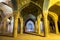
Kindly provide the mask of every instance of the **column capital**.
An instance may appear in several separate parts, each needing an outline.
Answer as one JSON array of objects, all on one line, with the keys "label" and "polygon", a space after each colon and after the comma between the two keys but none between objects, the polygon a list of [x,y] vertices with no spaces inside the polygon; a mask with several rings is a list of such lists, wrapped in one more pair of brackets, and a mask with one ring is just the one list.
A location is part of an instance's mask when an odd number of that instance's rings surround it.
[{"label": "column capital", "polygon": [[43,12],[43,16],[48,16],[48,12]]}]

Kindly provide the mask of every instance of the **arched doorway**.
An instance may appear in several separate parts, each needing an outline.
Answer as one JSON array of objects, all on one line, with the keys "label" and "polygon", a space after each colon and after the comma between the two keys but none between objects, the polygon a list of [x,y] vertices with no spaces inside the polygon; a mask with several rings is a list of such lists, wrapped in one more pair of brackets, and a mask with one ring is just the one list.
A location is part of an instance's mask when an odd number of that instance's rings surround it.
[{"label": "arched doorway", "polygon": [[28,20],[26,23],[26,32],[34,32],[34,22],[32,20]]},{"label": "arched doorway", "polygon": [[58,18],[60,14],[60,10],[59,12],[60,8],[60,6],[57,4],[60,4],[60,2],[56,2],[54,5],[49,8],[49,11],[54,13],[52,14],[54,15],[57,15],[57,18],[56,16],[54,17],[56,18],[52,17],[54,20],[53,21],[55,20],[54,24],[55,23],[56,34],[57,33],[58,34],[60,29],[59,28],[59,18]]},{"label": "arched doorway", "polygon": [[53,19],[48,15],[48,19],[49,27],[49,32],[51,33],[55,33],[55,24]]}]

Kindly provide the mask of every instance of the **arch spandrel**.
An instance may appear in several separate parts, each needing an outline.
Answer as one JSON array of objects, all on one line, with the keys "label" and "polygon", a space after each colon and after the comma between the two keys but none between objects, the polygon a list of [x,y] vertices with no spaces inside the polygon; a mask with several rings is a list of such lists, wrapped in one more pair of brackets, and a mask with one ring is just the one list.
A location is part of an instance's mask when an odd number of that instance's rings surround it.
[{"label": "arch spandrel", "polygon": [[58,2],[60,1],[60,0],[50,0],[48,7],[48,9]]},{"label": "arch spandrel", "polygon": [[58,15],[57,14],[50,11],[49,12],[50,17],[51,16],[53,20],[57,20],[58,22]]}]

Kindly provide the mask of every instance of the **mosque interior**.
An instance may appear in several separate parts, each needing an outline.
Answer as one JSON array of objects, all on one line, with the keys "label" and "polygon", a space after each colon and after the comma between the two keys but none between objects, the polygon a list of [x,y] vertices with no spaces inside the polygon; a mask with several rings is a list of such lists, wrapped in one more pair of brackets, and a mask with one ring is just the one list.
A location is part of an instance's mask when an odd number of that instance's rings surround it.
[{"label": "mosque interior", "polygon": [[0,40],[59,40],[60,38],[60,0],[0,0]]}]

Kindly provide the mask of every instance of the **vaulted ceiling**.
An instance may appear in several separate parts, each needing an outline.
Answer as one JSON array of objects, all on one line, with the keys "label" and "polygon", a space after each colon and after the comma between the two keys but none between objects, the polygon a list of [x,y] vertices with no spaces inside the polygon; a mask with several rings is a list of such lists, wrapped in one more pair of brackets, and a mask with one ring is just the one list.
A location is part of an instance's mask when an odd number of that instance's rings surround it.
[{"label": "vaulted ceiling", "polygon": [[60,15],[60,6],[54,5],[48,10],[53,12],[56,13],[59,17]]},{"label": "vaulted ceiling", "polygon": [[[36,16],[39,14],[37,14],[39,10],[40,11],[42,12],[42,8],[43,6],[44,0],[20,0],[20,7],[24,7],[22,10],[21,14],[22,14],[24,13],[25,14],[21,16],[23,16],[26,14],[27,15],[31,13],[32,14]],[[60,13],[60,12],[59,9],[60,11],[60,6],[57,6],[60,5],[59,3],[60,3],[60,1],[58,4],[59,5],[53,5],[49,10],[50,11],[55,12],[57,15],[60,15],[59,13]],[[53,2],[53,0],[51,0],[50,3],[52,2],[53,4],[56,0]],[[25,5],[27,5],[28,3],[28,6],[25,7]],[[52,5],[52,4],[51,3],[51,5]],[[15,7],[15,6],[14,5],[14,7]]]},{"label": "vaulted ceiling", "polygon": [[36,18],[41,12],[42,14],[42,12],[41,8],[37,6],[31,2],[28,6],[23,9],[22,8],[21,15],[24,17],[28,17],[29,14],[31,14],[35,16]]}]

